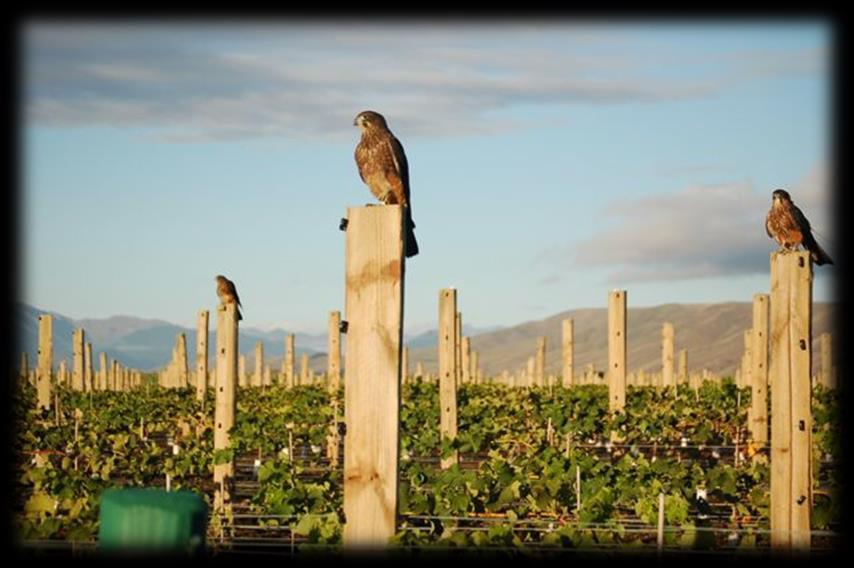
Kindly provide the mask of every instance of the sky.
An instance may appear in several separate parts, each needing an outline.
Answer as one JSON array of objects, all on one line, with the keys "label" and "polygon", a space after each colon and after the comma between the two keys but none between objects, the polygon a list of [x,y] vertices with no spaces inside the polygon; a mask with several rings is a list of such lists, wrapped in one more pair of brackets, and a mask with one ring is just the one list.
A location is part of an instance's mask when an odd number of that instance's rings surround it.
[{"label": "sky", "polygon": [[[361,21],[277,20],[229,22],[200,20],[26,21],[21,26],[22,301],[78,319],[129,315],[193,326],[199,309],[216,307],[214,275],[223,273],[235,282],[243,304],[244,326],[316,333],[325,330],[328,313],[344,307],[344,235],[337,227],[347,208],[375,201],[358,175],[352,152],[360,138],[352,118],[366,108],[382,113],[404,147],[409,162],[412,210],[421,253],[406,262],[405,333],[436,328],[439,289],[456,286],[464,323],[480,327],[513,325],[577,308],[605,307],[610,289],[625,289],[629,306],[746,301],[769,287],[769,253],[777,248],[763,228],[773,189],[786,188],[811,222],[821,243],[833,256],[832,197],[833,27],[822,19],[759,22],[554,20],[460,22],[404,20],[371,25]],[[814,300],[834,301],[834,267],[816,267]]]}]

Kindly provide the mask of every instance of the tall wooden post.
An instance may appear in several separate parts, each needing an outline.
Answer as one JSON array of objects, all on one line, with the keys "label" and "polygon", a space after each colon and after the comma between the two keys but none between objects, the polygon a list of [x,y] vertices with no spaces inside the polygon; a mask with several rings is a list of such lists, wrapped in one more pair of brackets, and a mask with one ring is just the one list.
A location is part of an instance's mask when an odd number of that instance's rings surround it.
[{"label": "tall wooden post", "polygon": [[208,348],[209,310],[200,310],[198,314],[196,352],[196,398],[199,402],[204,400],[208,382],[208,359],[209,355]]},{"label": "tall wooden post", "polygon": [[545,386],[545,369],[546,347],[546,337],[539,337],[537,343],[537,349],[535,369],[535,377],[537,386],[541,387]]},{"label": "tall wooden post", "polygon": [[678,382],[681,384],[689,384],[688,362],[688,358],[687,349],[682,348],[679,352],[678,371]]},{"label": "tall wooden post", "polygon": [[[441,289],[439,295],[438,361],[439,365],[440,430],[441,438],[455,439],[457,435],[457,394],[456,390],[458,373],[456,366],[456,335],[458,327],[456,323],[457,305],[457,290],[453,288]],[[446,469],[458,463],[458,454],[455,450],[450,456],[441,459],[441,468]]]},{"label": "tall wooden post", "polygon": [[768,419],[767,404],[768,370],[769,312],[770,296],[766,294],[754,294],[753,299],[753,326],[751,332],[750,350],[749,355],[750,365],[747,385],[751,386],[751,404],[749,412],[749,430],[754,441],[764,444],[768,442]]},{"label": "tall wooden post", "polygon": [[295,377],[295,334],[289,334],[286,338],[286,346],[284,368],[284,373],[288,388],[293,388],[296,382]]},{"label": "tall wooden post", "polygon": [[67,367],[66,360],[62,359],[59,364],[56,382],[57,385],[65,386],[67,382]]},{"label": "tall wooden post", "polygon": [[608,328],[608,342],[609,364],[607,376],[609,391],[609,408],[611,412],[623,410],[625,404],[626,382],[626,300],[627,292],[623,290],[616,290],[609,293]]},{"label": "tall wooden post", "polygon": [[827,389],[836,387],[832,379],[833,375],[832,370],[832,354],[831,333],[823,333],[820,337],[820,360],[819,383]]},{"label": "tall wooden post", "polygon": [[455,348],[455,365],[457,376],[456,381],[457,385],[462,384],[462,340],[463,336],[462,327],[462,315],[460,311],[458,311],[455,316],[455,324],[456,328],[455,341],[456,341]]},{"label": "tall wooden post", "polygon": [[48,314],[41,314],[38,319],[39,323],[39,335],[38,362],[36,378],[37,394],[37,408],[51,409],[53,392],[52,391],[52,380],[53,352],[52,315]]},{"label": "tall wooden post", "polygon": [[[238,325],[236,304],[220,304],[217,309],[216,340],[216,392],[215,413],[214,450],[225,450],[230,444],[230,432],[235,423],[236,403],[236,385],[238,369]],[[215,509],[220,510],[231,500],[230,480],[234,472],[234,465],[233,461],[214,465],[214,481],[217,486],[215,501]]]},{"label": "tall wooden post", "polygon": [[574,338],[573,319],[565,319],[562,323],[562,381],[563,387],[568,388],[573,385],[573,358]]},{"label": "tall wooden post", "polygon": [[336,310],[330,312],[328,326],[328,350],[327,365],[328,387],[333,392],[337,392],[340,385],[341,371],[341,344],[340,337],[341,333],[340,329],[341,315],[340,311]]},{"label": "tall wooden post", "polygon": [[90,392],[93,390],[93,370],[92,347],[92,343],[88,342],[85,346],[84,357],[84,367],[83,386],[85,391]]},{"label": "tall wooden post", "polygon": [[187,388],[188,385],[189,375],[186,338],[185,334],[182,332],[177,334],[176,341],[176,356],[177,368],[176,370],[177,388]]},{"label": "tall wooden post", "polygon": [[310,372],[309,357],[308,353],[304,352],[301,356],[300,363],[300,384],[306,385],[310,384]]},{"label": "tall wooden post", "polygon": [[19,369],[19,378],[26,380],[29,374],[29,367],[28,354],[26,351],[22,351]]},{"label": "tall wooden post", "polygon": [[530,388],[536,385],[536,359],[533,355],[528,357],[525,375],[526,377],[525,384]]},{"label": "tall wooden post", "polygon": [[246,387],[247,385],[246,357],[241,353],[238,358],[238,386],[242,388]]},{"label": "tall wooden post", "polygon": [[754,339],[754,329],[748,329],[744,331],[744,351],[742,361],[741,380],[743,381],[737,386],[742,387],[746,387],[753,384],[751,374],[754,367],[752,360],[753,359],[752,346]]},{"label": "tall wooden post", "polygon": [[261,387],[263,382],[263,369],[264,363],[263,342],[259,340],[256,344],[255,349],[255,364],[252,379],[252,386],[257,387]]},{"label": "tall wooden post", "polygon": [[467,384],[471,382],[471,367],[470,356],[471,352],[470,339],[469,337],[462,337],[461,342],[461,356],[460,360],[461,368],[461,378],[460,382],[463,384]]},{"label": "tall wooden post", "polygon": [[810,517],[812,505],[811,412],[811,327],[812,305],[812,264],[809,252],[771,253],[770,338],[771,433],[771,492],[770,515],[772,549],[805,552],[810,548]]},{"label": "tall wooden post", "polygon": [[106,353],[102,352],[99,355],[98,389],[99,390],[107,390],[108,366]]},{"label": "tall wooden post", "polygon": [[111,381],[111,390],[116,391],[121,391],[121,386],[119,374],[119,365],[118,361],[114,359],[112,362],[112,370],[110,379]]},{"label": "tall wooden post", "polygon": [[664,387],[668,387],[675,386],[674,367],[674,338],[675,334],[673,324],[669,322],[664,322],[662,329],[662,383]]},{"label": "tall wooden post", "polygon": [[416,364],[416,369],[415,374],[417,377],[421,377],[423,379],[425,375],[424,374],[423,362],[419,360]]},{"label": "tall wooden post", "polygon": [[81,328],[73,330],[72,337],[73,366],[72,369],[72,385],[73,390],[79,391],[83,390],[85,341],[84,330]]},{"label": "tall wooden post", "polygon": [[398,509],[400,377],[403,322],[404,268],[402,230],[403,224],[402,207],[397,205],[348,208],[346,238],[346,287],[345,310],[348,323],[345,386],[344,514],[346,519],[343,535],[344,546],[374,547],[387,545],[388,539],[395,534]]},{"label": "tall wooden post", "polygon": [[479,365],[479,353],[476,351],[472,351],[470,358],[471,370],[470,372],[474,382],[481,385],[482,381],[481,371]]}]

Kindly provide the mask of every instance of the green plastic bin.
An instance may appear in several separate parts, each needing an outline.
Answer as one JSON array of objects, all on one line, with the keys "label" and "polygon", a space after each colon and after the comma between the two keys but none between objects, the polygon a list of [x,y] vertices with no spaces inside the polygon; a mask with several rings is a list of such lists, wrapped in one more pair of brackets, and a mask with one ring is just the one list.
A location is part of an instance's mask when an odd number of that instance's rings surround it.
[{"label": "green plastic bin", "polygon": [[160,489],[136,488],[108,489],[102,494],[100,513],[99,550],[114,552],[126,552],[183,553],[196,554],[204,551],[207,517],[207,507],[203,498],[190,491],[167,491]]}]

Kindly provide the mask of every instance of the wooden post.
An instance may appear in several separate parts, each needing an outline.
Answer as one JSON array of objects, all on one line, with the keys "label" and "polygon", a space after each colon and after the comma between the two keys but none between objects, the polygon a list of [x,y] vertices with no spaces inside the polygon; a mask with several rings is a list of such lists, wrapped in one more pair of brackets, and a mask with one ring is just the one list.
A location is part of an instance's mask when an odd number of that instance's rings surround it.
[{"label": "wooden post", "polygon": [[832,378],[832,354],[831,333],[823,333],[820,337],[820,365],[819,382],[825,389],[835,388]]},{"label": "wooden post", "polygon": [[623,410],[625,403],[626,381],[626,300],[627,292],[623,290],[616,290],[609,293],[608,330],[609,335],[608,340],[609,365],[607,375],[609,391],[609,408],[611,412]]},{"label": "wooden post", "polygon": [[339,310],[330,311],[328,326],[328,348],[327,367],[328,387],[332,392],[337,392],[340,386],[341,353],[340,330],[341,315]]},{"label": "wooden post", "polygon": [[106,353],[102,352],[99,355],[99,362],[98,385],[98,390],[107,390],[108,366]]},{"label": "wooden post", "polygon": [[472,351],[470,358],[471,369],[470,373],[473,380],[476,384],[482,384],[482,378],[480,369],[479,364],[479,353],[476,351]]},{"label": "wooden post", "polygon": [[527,362],[526,371],[526,379],[525,383],[529,388],[534,386],[536,383],[536,359],[533,355],[528,358]]},{"label": "wooden post", "polygon": [[93,370],[92,347],[92,343],[90,342],[85,344],[84,359],[84,366],[83,387],[85,391],[90,392],[93,390]]},{"label": "wooden post", "polygon": [[262,381],[262,387],[266,388],[271,385],[272,376],[271,375],[271,369],[270,364],[265,364],[264,369]]},{"label": "wooden post", "polygon": [[471,382],[471,364],[470,357],[471,353],[470,338],[464,336],[461,340],[461,354],[460,363],[461,367],[460,370],[461,374],[460,379],[461,384],[467,384]]},{"label": "wooden post", "polygon": [[689,380],[688,365],[688,357],[686,348],[679,351],[678,374],[678,382],[681,384],[688,384]]},{"label": "wooden post", "polygon": [[111,383],[111,390],[116,391],[122,390],[121,389],[119,374],[119,365],[118,361],[114,359],[112,362],[112,370],[110,379]]},{"label": "wooden post", "polygon": [[283,371],[285,376],[288,388],[293,388],[295,384],[295,334],[289,334],[286,338],[286,347],[284,367]]},{"label": "wooden post", "polygon": [[197,330],[196,357],[196,398],[199,402],[204,400],[208,382],[208,359],[209,355],[208,348],[209,310],[200,310],[198,314]]},{"label": "wooden post", "polygon": [[424,378],[424,372],[423,363],[419,360],[416,364],[416,376],[419,377]]},{"label": "wooden post", "polygon": [[343,541],[345,546],[384,547],[395,533],[398,510],[400,376],[403,321],[404,269],[402,230],[403,226],[402,206],[397,205],[348,208],[346,236],[346,285],[345,310],[348,323],[347,354],[345,361],[345,434],[343,504],[345,519]]},{"label": "wooden post", "polygon": [[[216,342],[216,386],[214,450],[225,450],[230,444],[230,431],[235,424],[236,402],[236,382],[238,370],[238,325],[236,304],[220,304],[217,309]],[[216,492],[214,508],[221,511],[223,506],[231,500],[229,479],[233,476],[234,466],[232,461],[214,465],[214,482],[220,488]]]},{"label": "wooden post", "polygon": [[457,375],[456,380],[457,385],[462,383],[462,326],[462,316],[460,311],[458,311],[455,316],[456,335],[455,336],[455,367]]},{"label": "wooden post", "polygon": [[62,386],[66,385],[67,379],[67,367],[66,360],[62,359],[59,363],[56,384]]},{"label": "wooden post", "polygon": [[72,351],[73,355],[72,376],[71,386],[74,391],[83,391],[84,362],[85,342],[84,331],[81,327],[72,331]]},{"label": "wooden post", "polygon": [[28,354],[26,351],[22,351],[19,369],[19,378],[26,380],[29,374],[29,367]]},{"label": "wooden post", "polygon": [[238,358],[238,383],[239,387],[243,388],[247,386],[246,360],[246,355],[240,354]]},{"label": "wooden post", "polygon": [[[752,359],[753,359],[753,352],[752,345],[754,341],[754,329],[748,329],[744,331],[744,351],[741,377],[742,381],[739,387],[746,387],[753,384],[753,381],[751,377],[752,371],[754,367]],[[756,300],[755,295],[754,297],[754,303]]]},{"label": "wooden post", "polygon": [[182,332],[177,334],[176,341],[177,371],[176,376],[178,388],[187,388],[188,384],[189,375],[186,338],[185,334]]},{"label": "wooden post", "polygon": [[38,316],[39,324],[39,335],[38,362],[36,378],[37,392],[37,407],[43,409],[50,409],[52,401],[52,378],[53,352],[52,315],[48,314],[42,314]]},{"label": "wooden post", "polygon": [[768,414],[767,409],[769,313],[770,296],[766,294],[755,294],[753,298],[753,326],[751,332],[749,358],[751,366],[748,370],[748,382],[745,384],[751,386],[751,405],[749,411],[749,429],[752,439],[756,442],[764,444],[768,442]]},{"label": "wooden post", "polygon": [[545,386],[545,369],[546,347],[546,337],[539,337],[537,343],[537,349],[535,367],[535,378],[537,386],[541,387]]},{"label": "wooden post", "polygon": [[669,322],[664,322],[662,329],[662,386],[669,387],[675,386],[674,373],[674,338],[675,334],[673,324]]},{"label": "wooden post", "polygon": [[811,391],[810,387],[812,292],[812,264],[809,252],[775,253],[771,253],[770,337],[771,437],[771,501],[770,505],[771,545],[774,550],[808,551],[810,546],[810,516],[812,505],[811,468]]},{"label": "wooden post", "polygon": [[255,365],[252,380],[252,386],[257,387],[261,387],[263,382],[263,369],[264,363],[263,342],[259,340],[256,344],[255,349]]},{"label": "wooden post", "polygon": [[308,353],[304,352],[301,356],[300,363],[300,384],[305,385],[310,384],[310,372],[309,357]]},{"label": "wooden post", "polygon": [[[456,338],[457,290],[453,288],[441,289],[439,295],[438,359],[439,365],[440,430],[442,438],[456,439],[457,434],[457,397],[456,386],[458,373],[456,367]],[[446,469],[458,463],[459,459],[458,452],[454,451],[451,455],[441,459],[441,468]]]},{"label": "wooden post", "polygon": [[563,320],[562,325],[562,381],[563,387],[568,388],[573,385],[573,359],[574,327],[573,318]]}]

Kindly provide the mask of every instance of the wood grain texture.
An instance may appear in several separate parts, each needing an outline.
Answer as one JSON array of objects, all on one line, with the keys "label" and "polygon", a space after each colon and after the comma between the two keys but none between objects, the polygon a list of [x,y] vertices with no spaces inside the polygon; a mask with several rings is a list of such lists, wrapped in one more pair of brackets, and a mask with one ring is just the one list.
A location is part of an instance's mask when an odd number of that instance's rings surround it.
[{"label": "wood grain texture", "polygon": [[[457,305],[457,290],[452,288],[439,290],[439,318],[438,337],[440,420],[440,432],[442,437],[453,439],[457,436],[457,381],[456,336],[458,328],[456,323]],[[441,467],[445,470],[458,462],[458,453],[454,452],[451,456],[446,457],[441,460]]]},{"label": "wood grain texture", "polygon": [[345,399],[344,504],[345,523],[342,542],[348,547],[384,547],[396,531],[398,507],[400,374],[403,312],[403,274],[402,207],[389,205],[347,209],[345,318],[348,322],[347,355],[345,362]]}]

